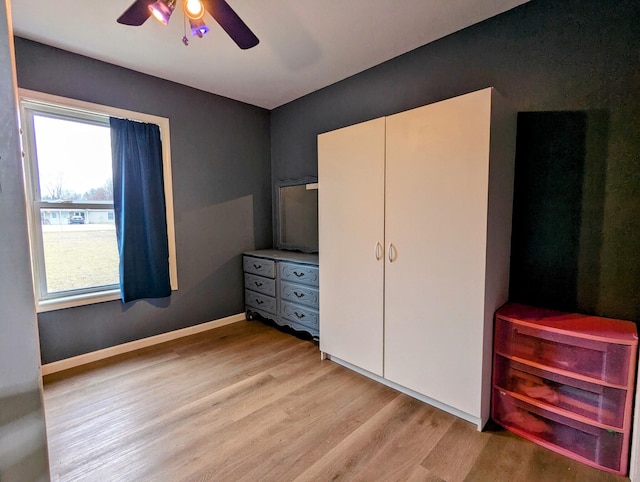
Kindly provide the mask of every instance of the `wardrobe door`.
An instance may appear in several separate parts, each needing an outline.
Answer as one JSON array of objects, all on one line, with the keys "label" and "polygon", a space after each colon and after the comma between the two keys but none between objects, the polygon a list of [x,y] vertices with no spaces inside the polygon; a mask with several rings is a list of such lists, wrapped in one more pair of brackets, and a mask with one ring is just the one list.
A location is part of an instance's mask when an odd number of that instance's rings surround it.
[{"label": "wardrobe door", "polygon": [[470,415],[472,419],[480,416],[487,214],[487,192],[490,125],[491,88],[387,117],[386,171],[386,233],[384,377],[390,380]]},{"label": "wardrobe door", "polygon": [[382,375],[383,345],[384,201],[385,120],[382,118],[319,135],[318,142],[320,305],[320,350],[377,375]]}]

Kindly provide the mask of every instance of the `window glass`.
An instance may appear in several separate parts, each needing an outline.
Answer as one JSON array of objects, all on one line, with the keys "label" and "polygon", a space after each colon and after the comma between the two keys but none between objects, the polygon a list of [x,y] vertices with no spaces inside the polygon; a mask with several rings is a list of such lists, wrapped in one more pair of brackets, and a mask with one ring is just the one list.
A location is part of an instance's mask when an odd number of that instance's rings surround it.
[{"label": "window glass", "polygon": [[[63,222],[51,222],[42,226],[42,233],[47,292],[51,294],[73,290],[83,290],[99,287],[107,287],[117,285],[119,281],[119,260],[115,232],[115,223],[107,218],[113,215],[112,210],[103,210],[91,209],[83,212],[64,210],[65,217],[57,217]],[[59,214],[53,210],[52,214]]]},{"label": "window glass", "polygon": [[163,163],[171,281],[172,290],[177,290],[177,273],[174,230],[168,119],[79,101],[21,89],[20,94],[25,160],[24,164],[28,201],[34,287],[38,311],[64,308],[120,298],[119,289],[119,263],[114,216],[111,147],[109,115],[159,125],[162,137]]},{"label": "window glass", "polygon": [[[38,210],[42,224],[37,244],[39,248],[36,254],[42,268],[39,274],[39,291],[41,299],[54,298],[61,294],[94,292],[117,288],[119,281],[119,261],[113,216],[113,187],[111,157],[111,142],[107,116],[88,118],[77,112],[58,107],[49,112],[40,110],[35,106],[27,110],[30,119],[32,146],[30,160],[32,171],[34,209]],[[76,203],[83,206],[73,207]]]},{"label": "window glass", "polygon": [[113,188],[111,159],[110,132],[108,125],[97,125],[76,119],[50,117],[35,113],[33,120],[40,200],[59,201],[106,201],[113,202]]}]

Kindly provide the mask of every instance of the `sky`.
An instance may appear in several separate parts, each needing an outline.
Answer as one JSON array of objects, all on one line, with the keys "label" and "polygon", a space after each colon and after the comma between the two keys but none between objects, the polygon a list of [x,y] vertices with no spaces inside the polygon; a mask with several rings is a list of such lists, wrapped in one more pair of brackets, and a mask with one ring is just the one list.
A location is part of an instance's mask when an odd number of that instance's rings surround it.
[{"label": "sky", "polygon": [[37,115],[33,115],[35,129],[37,156],[41,190],[41,196],[46,197],[51,185],[56,185],[60,178],[63,191],[75,192],[82,194],[93,188],[102,187],[112,176],[110,128],[106,126],[101,126]]}]

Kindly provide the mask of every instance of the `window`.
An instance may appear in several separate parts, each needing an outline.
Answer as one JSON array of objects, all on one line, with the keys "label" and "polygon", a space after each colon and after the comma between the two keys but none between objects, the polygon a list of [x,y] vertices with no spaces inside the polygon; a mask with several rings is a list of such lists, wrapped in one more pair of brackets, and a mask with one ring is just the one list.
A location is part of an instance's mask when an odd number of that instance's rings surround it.
[{"label": "window", "polygon": [[170,264],[171,288],[177,290],[170,161],[169,156],[169,127],[167,119],[21,90],[20,95],[25,154],[24,162],[30,229],[34,286],[38,312],[116,299],[120,298],[119,287],[119,260],[116,238],[113,205],[113,186],[109,116],[113,116],[157,124],[160,128],[163,141],[163,161]]}]

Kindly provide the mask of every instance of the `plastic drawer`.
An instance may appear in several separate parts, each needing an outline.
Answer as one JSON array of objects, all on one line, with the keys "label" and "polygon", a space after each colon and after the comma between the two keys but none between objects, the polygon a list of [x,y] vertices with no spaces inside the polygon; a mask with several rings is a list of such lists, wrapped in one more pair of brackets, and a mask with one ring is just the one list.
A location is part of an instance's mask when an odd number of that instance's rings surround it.
[{"label": "plastic drawer", "polygon": [[526,438],[557,452],[585,463],[617,473],[621,473],[621,461],[624,444],[624,435],[618,432],[599,428],[570,419],[517,399],[498,389],[494,389],[493,416],[496,422]]},{"label": "plastic drawer", "polygon": [[624,425],[624,419],[627,391],[622,389],[614,388],[583,381],[550,372],[497,355],[495,361],[495,383],[497,387],[570,412],[608,426],[622,430]]},{"label": "plastic drawer", "polygon": [[569,335],[518,324],[497,317],[496,322],[495,351],[500,354],[534,362],[544,366],[578,374],[592,379],[619,386],[626,386],[629,382],[629,367],[634,347],[627,345],[612,343]]}]

